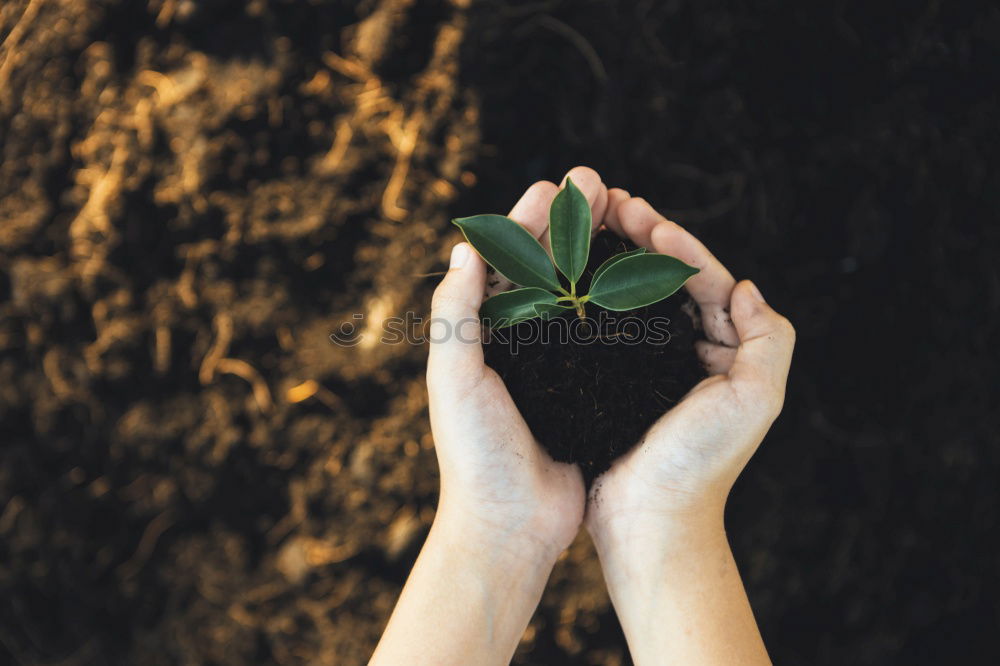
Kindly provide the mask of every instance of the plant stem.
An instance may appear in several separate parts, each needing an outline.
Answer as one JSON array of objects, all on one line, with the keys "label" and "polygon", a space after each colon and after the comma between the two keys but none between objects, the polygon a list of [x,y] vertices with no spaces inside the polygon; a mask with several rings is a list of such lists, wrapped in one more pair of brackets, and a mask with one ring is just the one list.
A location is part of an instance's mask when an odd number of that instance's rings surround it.
[{"label": "plant stem", "polygon": [[577,316],[581,319],[585,319],[586,317],[584,304],[588,298],[588,294],[581,297],[576,297],[576,283],[571,283],[571,294],[574,298],[573,303],[576,309]]},{"label": "plant stem", "polygon": [[586,296],[577,298],[576,296],[563,296],[557,297],[557,302],[569,302],[569,304],[573,306],[577,314],[581,318],[585,318],[585,312],[584,303],[588,300]]},{"label": "plant stem", "polygon": [[570,300],[575,309],[577,316],[581,319],[585,319],[585,312],[582,299],[577,297],[576,292],[576,283],[571,281]]},{"label": "plant stem", "polygon": [[576,294],[576,284],[571,282],[571,290],[568,292],[560,286],[559,291],[563,295],[557,297],[557,302],[564,302],[568,301],[574,308],[579,318],[585,319],[585,310],[584,305],[589,299],[589,295],[585,295],[578,297]]}]

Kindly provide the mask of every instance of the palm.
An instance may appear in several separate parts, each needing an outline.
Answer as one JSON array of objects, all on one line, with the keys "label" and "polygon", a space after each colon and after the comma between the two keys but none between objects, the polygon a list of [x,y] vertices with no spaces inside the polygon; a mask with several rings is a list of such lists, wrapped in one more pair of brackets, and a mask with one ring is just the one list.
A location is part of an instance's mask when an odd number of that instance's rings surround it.
[{"label": "palm", "polygon": [[[474,253],[459,273],[451,271],[436,291],[433,318],[456,325],[467,323],[460,343],[458,336],[444,336],[440,343],[432,344],[428,370],[431,421],[442,475],[442,499],[453,496],[464,511],[503,529],[520,529],[527,527],[548,545],[560,548],[567,546],[576,534],[583,519],[585,494],[582,476],[577,466],[554,462],[536,442],[500,377],[484,363],[477,316],[486,284],[485,263]],[[532,186],[508,215],[546,245],[550,205],[559,189],[555,184],[542,181]],[[567,174],[590,201],[595,226],[601,224],[608,201],[607,189],[594,171],[580,166]],[[503,280],[492,280],[489,289],[494,293],[511,286]]]},{"label": "palm", "polygon": [[[609,208],[605,224],[641,247],[677,257],[702,270],[684,286],[698,304],[707,340],[697,343],[697,353],[712,375],[696,386],[682,401],[653,424],[640,443],[595,481],[587,511],[587,525],[595,536],[612,524],[640,529],[648,517],[658,521],[663,512],[682,513],[696,506],[724,506],[727,493],[778,413],[789,359],[779,355],[766,373],[753,368],[763,361],[754,347],[775,337],[795,337],[786,320],[777,331],[768,329],[758,334],[749,323],[758,309],[746,288],[739,289],[728,270],[696,239],[679,226],[663,218],[643,200],[623,198],[613,189],[609,196],[618,204]],[[744,328],[739,333],[734,322],[738,314]]]},{"label": "palm", "polygon": [[524,523],[544,509],[546,536],[566,544],[574,537],[582,519],[584,503],[584,486],[579,472],[574,466],[554,462],[538,445],[500,378],[492,369],[484,368],[482,378],[465,394],[441,396],[446,405],[440,405],[432,392],[432,416],[434,429],[439,441],[438,448],[442,474],[461,486],[462,497],[473,507],[484,512],[483,519],[494,520],[499,514],[516,525]]},{"label": "palm", "polygon": [[716,375],[702,382],[680,403],[661,418],[634,449],[615,462],[611,468],[594,483],[588,508],[588,523],[592,529],[602,529],[608,522],[623,520],[645,520],[651,507],[667,506],[681,513],[694,503],[703,501],[706,493],[724,494],[749,456],[745,443],[752,443],[753,433],[748,433],[739,422],[738,411],[734,409],[733,392],[726,376]]}]

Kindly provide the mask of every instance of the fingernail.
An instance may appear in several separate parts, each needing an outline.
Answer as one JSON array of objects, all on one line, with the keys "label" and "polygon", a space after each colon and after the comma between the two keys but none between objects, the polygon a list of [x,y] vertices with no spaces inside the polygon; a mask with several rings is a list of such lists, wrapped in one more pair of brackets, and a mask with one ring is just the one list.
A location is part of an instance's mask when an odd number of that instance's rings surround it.
[{"label": "fingernail", "polygon": [[464,266],[467,261],[469,254],[469,246],[465,243],[458,243],[453,249],[451,254],[450,263],[450,268],[460,268]]},{"label": "fingernail", "polygon": [[753,296],[757,300],[762,303],[766,303],[766,302],[758,288],[753,282],[748,282],[750,291]]}]

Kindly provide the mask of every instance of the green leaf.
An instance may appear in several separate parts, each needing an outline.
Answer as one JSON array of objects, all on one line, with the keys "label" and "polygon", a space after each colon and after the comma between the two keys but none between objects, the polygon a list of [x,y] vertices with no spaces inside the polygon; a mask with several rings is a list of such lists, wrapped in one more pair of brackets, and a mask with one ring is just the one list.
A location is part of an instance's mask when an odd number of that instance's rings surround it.
[{"label": "green leaf", "polygon": [[560,271],[574,284],[579,280],[586,266],[590,250],[592,223],[592,216],[590,206],[584,194],[568,177],[565,186],[555,197],[551,205],[549,219],[549,238],[553,258]]},{"label": "green leaf", "polygon": [[513,220],[501,215],[486,214],[452,220],[461,230],[468,241],[487,262],[513,283],[524,286],[558,290],[560,286],[553,264],[545,250],[525,228]]},{"label": "green leaf", "polygon": [[534,309],[537,315],[544,320],[547,320],[564,313],[573,309],[572,305],[544,303],[539,303],[534,305]]},{"label": "green leaf", "polygon": [[669,296],[678,290],[689,278],[700,271],[696,268],[688,265],[677,258],[661,254],[639,254],[619,260],[607,268],[592,284],[588,298],[592,302],[606,309],[616,311],[626,311],[652,304]]},{"label": "green leaf", "polygon": [[593,275],[591,284],[595,283],[603,272],[604,272],[611,266],[627,257],[640,255],[646,252],[645,248],[641,247],[628,252],[624,252],[613,256],[604,261],[596,270]]},{"label": "green leaf", "polygon": [[486,300],[482,305],[480,311],[480,317],[491,328],[501,328],[522,322],[533,318],[539,315],[535,308],[540,305],[555,305],[558,297],[542,288],[528,287],[500,293]]}]

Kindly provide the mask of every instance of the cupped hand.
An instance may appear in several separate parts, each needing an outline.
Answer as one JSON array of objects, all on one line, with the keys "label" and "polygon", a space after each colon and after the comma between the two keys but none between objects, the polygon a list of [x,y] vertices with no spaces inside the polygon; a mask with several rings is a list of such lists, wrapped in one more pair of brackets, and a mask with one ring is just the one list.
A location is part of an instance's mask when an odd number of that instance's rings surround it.
[{"label": "cupped hand", "polygon": [[790,323],[766,304],[758,289],[748,280],[738,283],[714,256],[688,232],[660,215],[641,198],[631,198],[625,190],[611,189],[605,226],[650,251],[673,255],[702,270],[688,281],[686,288],[698,305],[707,340],[697,343],[697,352],[711,374],[652,426],[635,448],[618,460],[592,485],[585,522],[603,559],[615,559],[620,551],[641,552],[644,543],[655,540],[659,547],[669,546],[663,540],[683,538],[694,530],[721,531],[724,507],[731,487],[781,409],[795,335]]},{"label": "cupped hand", "polygon": [[[484,363],[478,312],[486,291],[487,265],[466,242],[454,247],[449,271],[433,295],[427,375],[432,429],[441,475],[441,492],[438,515],[461,526],[471,537],[495,540],[494,546],[554,557],[572,542],[583,520],[585,497],[581,473],[575,465],[554,462],[535,440],[498,374]],[[547,246],[548,209],[559,188],[554,183],[543,181],[531,186],[509,214]],[[596,228],[603,219],[608,200],[607,189],[593,170],[577,167],[567,174],[589,199]],[[488,291],[493,294],[510,286],[501,279],[493,281]]]}]

